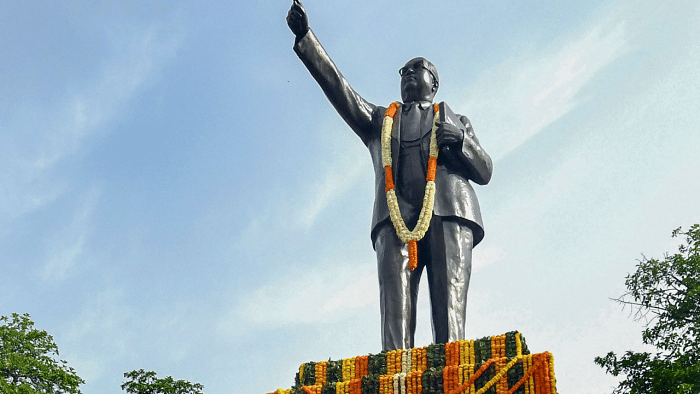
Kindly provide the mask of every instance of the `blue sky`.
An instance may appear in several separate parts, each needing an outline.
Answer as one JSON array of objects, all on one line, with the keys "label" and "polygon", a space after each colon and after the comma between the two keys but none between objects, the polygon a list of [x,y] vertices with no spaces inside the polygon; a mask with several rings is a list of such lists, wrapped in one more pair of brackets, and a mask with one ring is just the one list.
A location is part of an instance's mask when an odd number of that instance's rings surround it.
[{"label": "blue sky", "polygon": [[[64,358],[85,380],[83,394],[119,392],[124,372],[141,368],[204,384],[206,393],[265,392],[292,385],[294,372],[302,362],[350,357],[380,351],[378,291],[375,260],[369,237],[373,176],[368,152],[330,105],[292,50],[294,39],[284,20],[291,1],[257,2],[1,2],[0,15],[0,315],[29,312],[38,327],[52,333]],[[405,1],[305,1],[312,29],[356,90],[373,103],[385,105],[400,98],[398,68],[413,56],[425,56],[438,67],[442,86],[436,98],[469,117],[482,144],[495,162],[492,183],[477,187],[487,234],[475,251],[466,329],[470,338],[521,330],[533,352],[553,352],[560,392],[608,393],[617,381],[593,364],[593,358],[613,350],[641,349],[641,327],[608,298],[622,295],[624,279],[641,256],[658,257],[675,250],[672,229],[700,222],[700,8],[696,1],[524,2]],[[422,290],[416,341],[421,347],[431,342],[427,292]]]}]

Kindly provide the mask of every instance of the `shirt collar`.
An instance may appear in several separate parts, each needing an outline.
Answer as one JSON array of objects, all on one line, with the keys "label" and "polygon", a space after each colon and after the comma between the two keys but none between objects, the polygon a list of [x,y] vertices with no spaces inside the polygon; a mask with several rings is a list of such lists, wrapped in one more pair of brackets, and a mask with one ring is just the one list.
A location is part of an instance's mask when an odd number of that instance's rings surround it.
[{"label": "shirt collar", "polygon": [[403,103],[403,108],[406,109],[410,108],[412,104],[417,103],[422,110],[424,110],[431,107],[432,103],[428,101],[413,101],[411,102],[407,102]]}]

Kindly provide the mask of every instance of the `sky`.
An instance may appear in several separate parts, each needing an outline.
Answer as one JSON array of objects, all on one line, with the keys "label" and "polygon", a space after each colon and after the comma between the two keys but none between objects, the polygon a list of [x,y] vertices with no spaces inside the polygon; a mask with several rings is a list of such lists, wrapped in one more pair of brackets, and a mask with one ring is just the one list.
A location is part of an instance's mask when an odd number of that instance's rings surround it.
[{"label": "sky", "polygon": [[[139,368],[203,384],[205,393],[262,393],[290,387],[300,363],[357,356],[381,351],[376,260],[369,237],[374,181],[369,151],[339,117],[293,51],[294,38],[284,20],[292,1],[148,1],[0,1],[0,315],[29,312],[37,327],[52,334],[63,358],[84,379],[83,394],[119,393],[124,373]],[[606,374],[592,360],[610,351],[647,350],[640,337],[644,326],[613,300],[625,291],[624,280],[643,256],[660,258],[677,250],[671,231],[700,221],[700,4],[695,1],[462,1],[306,0],[310,26],[353,87],[368,101],[383,106],[400,99],[398,68],[414,56],[425,56],[438,67],[441,85],[435,100],[448,102],[454,111],[468,116],[484,149],[494,160],[494,176],[487,186],[476,186],[487,236],[475,249],[467,312],[467,338],[477,338],[519,330],[533,352],[553,352],[559,392],[610,393],[619,379]],[[417,347],[432,343],[426,286],[423,282],[418,311]]]}]

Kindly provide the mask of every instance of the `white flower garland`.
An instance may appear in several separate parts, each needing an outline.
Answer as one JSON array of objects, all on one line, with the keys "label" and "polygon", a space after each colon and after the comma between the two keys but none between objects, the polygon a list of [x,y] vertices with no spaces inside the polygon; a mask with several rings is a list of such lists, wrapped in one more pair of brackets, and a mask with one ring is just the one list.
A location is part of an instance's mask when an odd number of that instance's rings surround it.
[{"label": "white flower garland", "polygon": [[412,349],[406,349],[402,351],[401,370],[403,372],[410,372],[412,367],[411,363]]},{"label": "white flower garland", "polygon": [[[383,121],[381,138],[382,154],[382,162],[386,172],[386,197],[391,220],[394,226],[397,235],[402,242],[407,243],[420,241],[428,230],[433,212],[435,192],[435,173],[438,150],[436,133],[439,116],[438,106],[434,105],[434,116],[430,139],[428,173],[423,202],[418,221],[415,227],[412,231],[408,229],[401,215],[393,181],[388,177],[393,176],[391,150],[391,134],[395,116],[400,104],[395,101],[387,110]],[[411,269],[415,269],[415,261],[411,265]]]}]

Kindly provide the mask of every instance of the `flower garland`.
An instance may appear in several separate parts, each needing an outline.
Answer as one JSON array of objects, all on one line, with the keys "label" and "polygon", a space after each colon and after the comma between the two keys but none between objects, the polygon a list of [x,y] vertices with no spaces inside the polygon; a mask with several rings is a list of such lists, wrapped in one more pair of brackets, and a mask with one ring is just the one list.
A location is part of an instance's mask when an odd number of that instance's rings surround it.
[{"label": "flower garland", "polygon": [[485,394],[490,391],[497,394],[514,394],[518,392],[526,394],[556,394],[556,380],[552,353],[530,354],[523,337],[517,332],[510,332],[503,335],[493,336],[475,340],[464,340],[443,344],[435,344],[420,348],[393,350],[374,355],[359,356],[335,361],[309,362],[301,365],[292,389],[279,389],[271,394],[435,394]]},{"label": "flower garland", "polygon": [[439,119],[439,108],[438,104],[433,105],[434,117],[430,140],[429,156],[425,192],[422,206],[417,224],[412,231],[408,230],[400,212],[393,179],[391,151],[391,133],[397,110],[400,104],[394,101],[387,109],[383,122],[381,139],[382,153],[382,163],[385,169],[385,191],[391,220],[398,236],[401,241],[408,244],[409,250],[409,269],[414,270],[417,266],[417,242],[423,238],[429,227],[433,211],[435,192],[435,179],[438,151],[436,132]]}]

